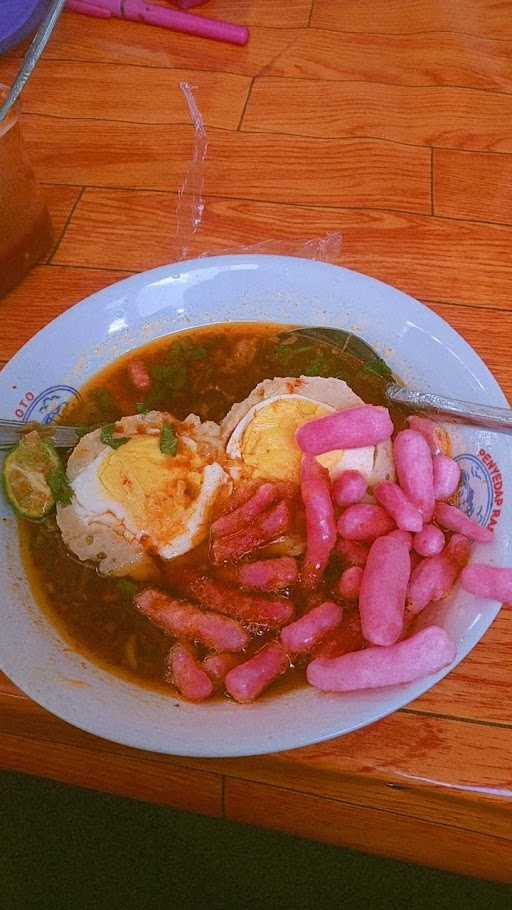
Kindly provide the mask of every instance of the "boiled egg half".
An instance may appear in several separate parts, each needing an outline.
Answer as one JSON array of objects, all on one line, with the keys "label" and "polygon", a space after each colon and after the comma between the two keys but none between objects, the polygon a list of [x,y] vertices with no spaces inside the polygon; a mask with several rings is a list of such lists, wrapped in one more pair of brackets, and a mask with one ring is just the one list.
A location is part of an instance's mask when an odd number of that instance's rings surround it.
[{"label": "boiled egg half", "polygon": [[[245,473],[256,479],[299,481],[300,475],[301,452],[295,440],[296,431],[305,423],[342,409],[355,407],[364,403],[343,380],[335,378],[313,377],[277,378],[260,383],[245,400],[233,406],[221,425],[223,434],[227,438],[226,451],[230,457],[241,461]],[[332,451],[318,456],[318,461],[328,469],[332,480],[347,469],[359,470],[371,485],[385,478],[392,479],[394,475],[390,444],[384,443],[378,446]]]},{"label": "boiled egg half", "polygon": [[[154,420],[145,423],[143,418],[136,423],[136,430],[123,445],[115,449],[101,442],[100,430],[89,434],[77,446],[68,463],[68,476],[74,495],[70,505],[58,507],[57,519],[65,543],[81,559],[95,559],[103,573],[132,574],[146,562],[148,553],[155,553],[164,559],[170,559],[185,553],[201,542],[208,532],[211,510],[221,488],[230,482],[229,476],[216,458],[220,450],[218,438],[212,446],[190,426],[180,433],[177,453],[173,456],[164,454],[160,449],[160,429]],[[133,429],[134,418],[125,418],[127,425]],[[117,426],[118,433],[123,433],[123,420]]]}]

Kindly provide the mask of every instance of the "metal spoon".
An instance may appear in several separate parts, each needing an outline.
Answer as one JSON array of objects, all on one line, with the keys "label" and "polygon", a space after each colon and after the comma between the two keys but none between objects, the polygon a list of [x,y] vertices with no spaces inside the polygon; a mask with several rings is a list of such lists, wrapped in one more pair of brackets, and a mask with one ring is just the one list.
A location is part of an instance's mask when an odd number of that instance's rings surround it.
[{"label": "metal spoon", "polygon": [[390,401],[418,412],[425,411],[441,418],[445,421],[472,425],[507,434],[512,434],[512,410],[453,399],[434,393],[428,393],[406,388],[399,382],[388,365],[364,339],[344,330],[326,327],[301,327],[287,332],[285,336],[298,336],[326,344],[358,359],[364,366],[367,371],[381,377],[385,396]]},{"label": "metal spoon", "polygon": [[27,50],[19,71],[3,103],[0,107],[0,123],[7,117],[12,107],[18,98],[29,79],[51,35],[65,4],[65,0],[53,0],[46,16],[41,23],[32,41]]}]

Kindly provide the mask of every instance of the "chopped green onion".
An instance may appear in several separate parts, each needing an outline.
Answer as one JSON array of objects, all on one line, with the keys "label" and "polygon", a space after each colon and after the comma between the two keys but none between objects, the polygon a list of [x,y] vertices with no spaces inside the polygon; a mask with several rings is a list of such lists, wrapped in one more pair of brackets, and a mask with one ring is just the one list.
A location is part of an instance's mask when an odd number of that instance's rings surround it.
[{"label": "chopped green onion", "polygon": [[113,449],[117,449],[129,441],[128,437],[123,437],[113,438],[113,433],[115,430],[115,424],[110,424],[102,428],[100,436],[101,440],[104,444],[109,446]]},{"label": "chopped green onion", "polygon": [[71,502],[73,495],[73,490],[67,478],[62,463],[51,470],[47,477],[47,482],[55,501],[67,505]]},{"label": "chopped green onion", "polygon": [[192,347],[188,353],[188,357],[191,361],[204,360],[207,356],[208,352],[206,348],[199,346],[197,347]]},{"label": "chopped green onion", "polygon": [[125,600],[131,601],[136,594],[138,590],[138,585],[133,581],[127,578],[120,578],[116,580],[116,585],[119,591]]},{"label": "chopped green onion", "polygon": [[319,353],[316,358],[312,360],[308,366],[304,371],[304,375],[309,376],[317,376],[323,373],[328,372],[328,361],[323,353]]},{"label": "chopped green onion", "polygon": [[161,429],[160,436],[160,451],[165,455],[176,456],[178,444],[178,437],[173,426],[168,424],[164,424]]},{"label": "chopped green onion", "polygon": [[102,387],[98,387],[91,390],[90,395],[97,407],[103,410],[111,410],[114,406],[114,402],[108,389]]}]

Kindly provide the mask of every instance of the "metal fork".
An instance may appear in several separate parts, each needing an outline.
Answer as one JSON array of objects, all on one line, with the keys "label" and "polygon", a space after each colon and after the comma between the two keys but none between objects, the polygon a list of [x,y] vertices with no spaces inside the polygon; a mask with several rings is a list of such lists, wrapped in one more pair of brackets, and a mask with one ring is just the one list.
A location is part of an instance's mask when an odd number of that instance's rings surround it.
[{"label": "metal fork", "polygon": [[24,422],[0,418],[0,451],[4,451],[11,448],[17,444],[23,436],[32,430],[36,430],[44,437],[50,440],[58,448],[69,448],[74,446],[79,440],[84,432],[83,428],[69,426],[51,425],[43,425],[35,422],[25,423]]}]

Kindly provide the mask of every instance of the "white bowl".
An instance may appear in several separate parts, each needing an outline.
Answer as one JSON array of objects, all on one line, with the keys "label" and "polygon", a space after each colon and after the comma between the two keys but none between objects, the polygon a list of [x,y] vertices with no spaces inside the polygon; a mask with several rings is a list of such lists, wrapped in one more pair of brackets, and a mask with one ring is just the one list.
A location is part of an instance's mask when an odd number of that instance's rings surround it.
[{"label": "white bowl", "polygon": [[[416,387],[488,404],[506,405],[506,399],[492,375],[468,344],[440,318],[418,302],[391,287],[360,274],[314,261],[274,256],[242,255],[208,258],[166,266],[130,278],[89,297],[47,326],[19,351],[0,376],[2,416],[50,421],[83,383],[116,357],[153,339],[188,327],[232,321],[261,321],[338,326],[360,334],[382,354],[398,375]],[[78,653],[70,651],[34,601],[20,562],[15,520],[5,503],[0,502],[0,543],[5,554],[0,568],[1,606],[0,667],[33,700],[65,720],[89,732],[126,745],[171,754],[193,756],[239,756],[290,749],[341,735],[366,725],[409,703],[440,680],[450,669],[411,684],[340,695],[326,695],[307,687],[243,707],[227,700],[198,706],[138,687],[98,667]],[[509,565],[511,543],[505,532],[511,517],[511,501],[500,492],[500,479],[507,490],[512,479],[510,442],[506,436],[466,428],[455,435],[455,449],[464,473],[461,506],[482,524],[496,521],[493,546],[475,547],[475,556],[496,564]],[[423,612],[422,625],[434,621],[444,626],[458,645],[457,664],[480,639],[498,612],[499,604],[478,599],[458,589],[448,600]]]}]

